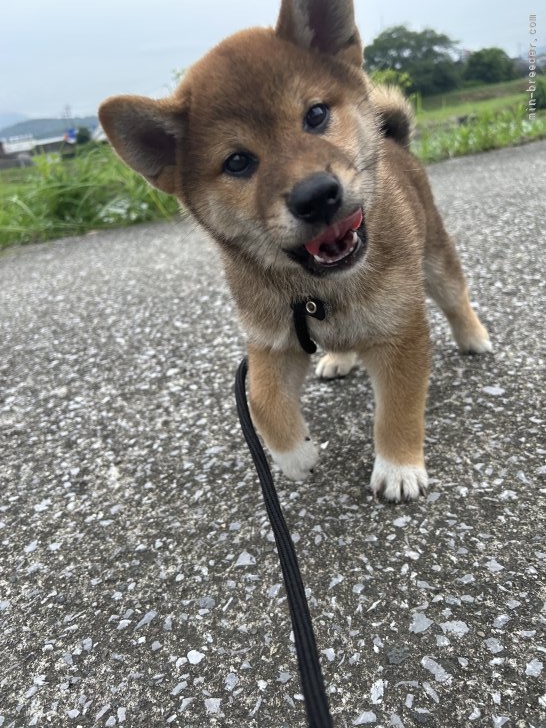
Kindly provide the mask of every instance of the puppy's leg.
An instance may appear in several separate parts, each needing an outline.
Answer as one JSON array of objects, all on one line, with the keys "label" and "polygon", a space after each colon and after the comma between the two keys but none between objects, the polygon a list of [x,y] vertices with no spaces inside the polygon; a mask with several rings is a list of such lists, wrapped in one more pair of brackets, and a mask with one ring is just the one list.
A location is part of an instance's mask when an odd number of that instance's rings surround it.
[{"label": "puppy's leg", "polygon": [[306,478],[318,459],[317,449],[309,436],[309,432],[300,410],[300,391],[309,363],[309,356],[303,352],[265,350],[249,346],[248,352],[249,364],[249,400],[253,419],[274,460],[286,476],[295,480],[302,480]]},{"label": "puppy's leg", "polygon": [[363,352],[362,358],[371,379],[375,397],[375,413],[374,436],[376,456],[371,481],[371,488],[374,494],[381,494],[388,500],[397,501],[414,499],[427,489],[427,480],[423,453],[424,435],[424,419],[428,378],[429,350],[428,333],[423,313],[421,324],[403,341],[373,347]]},{"label": "puppy's leg", "polygon": [[316,376],[320,378],[330,379],[347,376],[357,363],[357,354],[354,352],[338,352],[336,353],[326,353],[319,361],[315,370]]},{"label": "puppy's leg", "polygon": [[455,340],[462,352],[469,353],[484,353],[493,350],[487,331],[478,318],[471,305],[465,278],[453,240],[449,236],[442,227],[437,231],[436,238],[427,244],[425,252],[424,270],[426,279],[427,291],[447,317]]}]

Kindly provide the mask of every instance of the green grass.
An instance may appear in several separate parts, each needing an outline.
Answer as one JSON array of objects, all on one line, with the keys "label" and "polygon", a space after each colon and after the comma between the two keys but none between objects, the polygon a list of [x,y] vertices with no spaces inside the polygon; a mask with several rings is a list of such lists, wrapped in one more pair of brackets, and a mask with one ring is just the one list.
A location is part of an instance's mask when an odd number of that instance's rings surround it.
[{"label": "green grass", "polygon": [[35,167],[23,170],[7,170],[0,174],[0,248],[15,243],[23,243],[81,234],[93,229],[117,226],[171,217],[176,213],[178,206],[175,200],[153,188],[119,161],[107,145],[94,147],[74,159],[62,161],[58,155],[34,157]]},{"label": "green grass", "polygon": [[418,127],[418,133],[412,147],[415,154],[425,163],[521,144],[540,139],[546,138],[546,114],[538,114],[535,120],[529,121],[522,105],[499,110],[487,109],[471,116],[465,123],[446,126],[442,128]]},{"label": "green grass", "polygon": [[493,97],[476,101],[465,100],[453,105],[447,105],[431,108],[426,107],[426,98],[423,102],[423,108],[419,109],[417,116],[418,128],[422,130],[427,129],[433,130],[444,126],[456,124],[463,117],[473,116],[478,117],[524,105],[525,99],[524,94],[519,93],[506,96]]},{"label": "green grass", "polygon": [[[76,159],[63,160],[57,155],[33,157],[35,167],[0,171],[0,249],[13,244],[40,241],[85,233],[91,230],[171,218],[177,213],[178,205],[174,199],[158,191],[129,169],[116,157],[108,145],[88,145],[83,146]],[[467,89],[419,101],[417,113],[417,134],[412,149],[424,163],[519,144],[546,137],[546,112],[538,113],[535,121],[529,122],[525,109],[525,94],[521,79],[514,82]]]},{"label": "green grass", "polygon": [[469,103],[474,104],[484,101],[495,99],[513,97],[517,97],[521,98],[524,93],[528,79],[524,78],[519,78],[511,81],[494,84],[489,84],[470,86],[443,94],[434,95],[423,99],[422,106],[424,110],[431,110],[462,105]]}]

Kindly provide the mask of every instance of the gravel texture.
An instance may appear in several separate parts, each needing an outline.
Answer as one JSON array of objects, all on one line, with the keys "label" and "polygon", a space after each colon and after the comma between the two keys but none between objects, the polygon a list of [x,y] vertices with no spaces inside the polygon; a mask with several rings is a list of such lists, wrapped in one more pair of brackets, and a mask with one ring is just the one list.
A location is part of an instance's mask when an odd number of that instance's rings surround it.
[{"label": "gravel texture", "polygon": [[[201,233],[185,222],[108,232],[6,251],[0,258],[0,727],[38,726],[235,726],[293,728],[306,725],[287,607],[274,545],[255,474],[235,416],[232,377],[245,348],[214,250]],[[335,725],[539,728],[546,725],[546,508],[544,417],[544,249],[546,209],[546,142],[447,162],[429,168],[435,193],[448,225],[458,238],[474,299],[491,334],[496,352],[483,357],[460,357],[441,316],[431,308],[433,363],[428,411],[427,455],[431,486],[427,497],[406,506],[375,502],[366,487],[372,467],[372,396],[364,371],[328,384],[309,378],[304,403],[313,432],[321,444],[322,460],[311,481],[295,485],[277,475],[278,490],[294,537],[308,593]]]}]

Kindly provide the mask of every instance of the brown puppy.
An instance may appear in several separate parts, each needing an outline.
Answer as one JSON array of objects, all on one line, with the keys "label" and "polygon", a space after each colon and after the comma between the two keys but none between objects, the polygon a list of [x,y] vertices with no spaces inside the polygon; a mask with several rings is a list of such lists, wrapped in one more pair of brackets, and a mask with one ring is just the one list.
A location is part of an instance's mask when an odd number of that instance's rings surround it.
[{"label": "brown puppy", "polygon": [[102,104],[99,117],[106,133],[123,160],[157,187],[176,196],[219,245],[227,277],[248,340],[250,399],[253,418],[272,455],[288,477],[301,480],[315,464],[318,454],[300,410],[299,394],[310,361],[295,337],[291,304],[311,297],[326,302],[326,320],[308,319],[311,337],[328,352],[318,364],[317,374],[325,378],[347,374],[359,359],[370,373],[376,400],[375,437],[376,458],[371,481],[372,490],[391,500],[414,499],[427,485],[423,451],[425,403],[428,379],[429,340],[425,309],[425,289],[445,312],[460,350],[479,353],[491,350],[488,334],[471,308],[464,276],[454,247],[437,212],[423,168],[408,150],[412,113],[397,91],[373,87],[362,70],[362,50],[351,0],[283,0],[276,29],[251,29],[226,39],[190,69],[173,95],[160,101],[134,96],[111,97]]}]

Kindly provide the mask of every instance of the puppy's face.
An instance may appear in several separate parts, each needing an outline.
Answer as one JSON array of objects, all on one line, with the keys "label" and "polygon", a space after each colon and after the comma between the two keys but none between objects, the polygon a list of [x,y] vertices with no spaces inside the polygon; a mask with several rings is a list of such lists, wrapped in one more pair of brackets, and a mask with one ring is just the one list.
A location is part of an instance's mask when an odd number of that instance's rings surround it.
[{"label": "puppy's face", "polygon": [[365,226],[361,217],[373,195],[377,147],[375,122],[368,106],[365,82],[361,74],[342,64],[300,49],[266,31],[251,31],[226,41],[190,71],[185,83],[191,101],[181,159],[184,200],[201,223],[218,239],[240,248],[266,266],[302,266],[313,275],[345,270],[357,261],[365,249]]},{"label": "puppy's face", "polygon": [[[378,136],[375,117],[369,103],[365,77],[360,70],[362,55],[350,4],[343,10],[331,10],[328,2],[321,13],[342,13],[342,17],[328,19],[325,29],[309,30],[308,8],[295,15],[292,5],[283,6],[277,30],[253,29],[228,38],[192,67],[173,96],[158,103],[134,97],[117,97],[101,107],[101,121],[118,152],[131,165],[159,187],[175,194],[220,244],[268,269],[300,268],[310,275],[330,275],[352,269],[363,258],[366,249],[365,214],[374,194]],[[339,40],[328,36],[330,25],[341,29]],[[313,36],[327,47],[328,52],[313,47]]]}]

